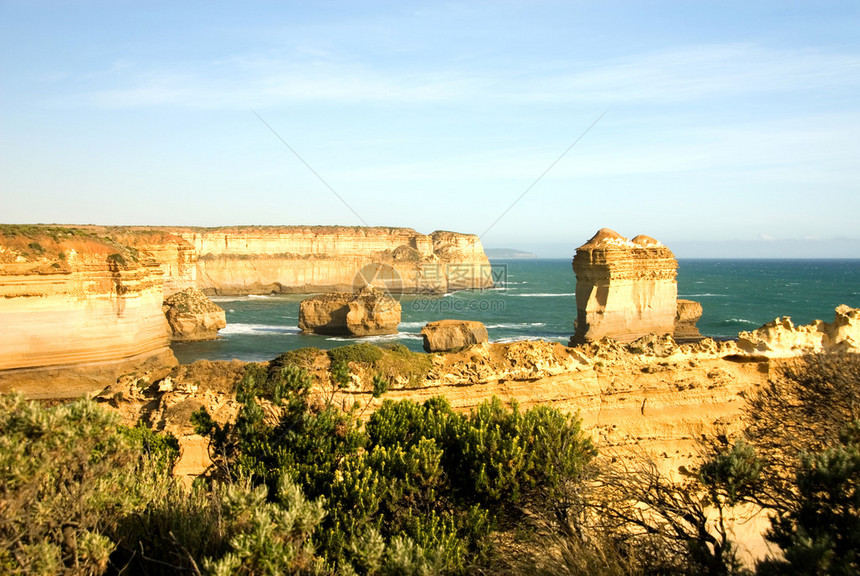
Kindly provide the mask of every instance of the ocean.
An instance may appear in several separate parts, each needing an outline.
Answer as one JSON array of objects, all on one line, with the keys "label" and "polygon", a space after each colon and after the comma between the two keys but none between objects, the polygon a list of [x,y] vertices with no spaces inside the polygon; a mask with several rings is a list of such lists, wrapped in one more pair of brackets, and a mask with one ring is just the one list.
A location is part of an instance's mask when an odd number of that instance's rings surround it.
[{"label": "ocean", "polygon": [[[506,342],[524,339],[538,339],[568,343],[576,316],[575,281],[570,259],[537,259],[533,260],[493,260],[493,273],[497,286],[489,290],[457,292],[441,296],[401,295],[402,317],[399,334],[355,339],[301,334],[297,326],[300,301],[307,295],[212,297],[226,311],[227,327],[220,332],[220,338],[214,341],[173,344],[173,351],[181,363],[188,363],[200,359],[257,361],[268,360],[285,351],[303,347],[331,348],[359,341],[378,343],[401,343],[416,351],[422,350],[421,328],[430,321],[446,318],[480,320],[487,326],[491,342]],[[736,337],[739,331],[754,329],[779,316],[790,316],[795,324],[805,324],[817,319],[832,321],[835,307],[842,304],[860,308],[860,259],[842,260],[750,260],[680,259],[678,271],[678,297],[702,302],[704,312],[697,326],[703,335],[721,339]]]}]

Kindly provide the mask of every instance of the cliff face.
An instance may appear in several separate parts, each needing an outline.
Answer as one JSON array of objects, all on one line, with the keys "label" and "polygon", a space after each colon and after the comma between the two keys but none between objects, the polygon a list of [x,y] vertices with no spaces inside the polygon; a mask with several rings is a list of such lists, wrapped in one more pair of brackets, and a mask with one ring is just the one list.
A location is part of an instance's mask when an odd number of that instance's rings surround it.
[{"label": "cliff face", "polygon": [[0,332],[0,393],[18,389],[32,396],[73,396],[99,388],[115,380],[119,374],[135,370],[159,369],[177,363],[168,345],[167,325],[162,310],[162,281],[158,262],[139,258],[136,252],[111,241],[81,232],[56,229],[32,229],[8,227],[0,233]]},{"label": "cliff face", "polygon": [[164,297],[169,296],[179,291],[196,287],[197,265],[197,253],[193,246],[185,239],[169,232],[152,229],[109,228],[101,230],[112,239],[121,244],[137,250],[141,256],[150,257],[156,261],[162,273]]},{"label": "cliff face", "polygon": [[492,287],[490,267],[479,239],[473,235],[439,232],[427,236],[406,228],[360,227],[238,227],[210,229],[184,228],[170,229],[171,233],[186,240],[197,252],[196,283],[198,288],[209,294],[252,294],[348,291],[369,284],[397,293],[444,292],[451,290]]},{"label": "cliff face", "polygon": [[677,263],[671,251],[665,246],[652,238],[640,235],[630,240],[605,227],[577,250],[572,265],[577,278],[576,289],[577,319],[573,343],[595,341],[607,336],[621,342],[629,342],[649,333],[661,335],[673,333],[676,314],[677,287],[676,280]]}]

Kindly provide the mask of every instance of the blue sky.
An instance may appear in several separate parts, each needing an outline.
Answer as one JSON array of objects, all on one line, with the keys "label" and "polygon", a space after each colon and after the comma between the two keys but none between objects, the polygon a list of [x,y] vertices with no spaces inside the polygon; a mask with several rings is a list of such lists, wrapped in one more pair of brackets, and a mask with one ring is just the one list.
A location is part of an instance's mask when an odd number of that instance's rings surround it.
[{"label": "blue sky", "polygon": [[426,233],[439,228],[481,234],[485,246],[530,249],[544,256],[568,256],[600,227],[609,227],[631,237],[642,232],[666,242],[680,256],[860,256],[860,2],[547,1],[525,2],[56,2],[0,0],[0,222],[35,222],[217,226],[235,224],[328,224],[409,226]]}]

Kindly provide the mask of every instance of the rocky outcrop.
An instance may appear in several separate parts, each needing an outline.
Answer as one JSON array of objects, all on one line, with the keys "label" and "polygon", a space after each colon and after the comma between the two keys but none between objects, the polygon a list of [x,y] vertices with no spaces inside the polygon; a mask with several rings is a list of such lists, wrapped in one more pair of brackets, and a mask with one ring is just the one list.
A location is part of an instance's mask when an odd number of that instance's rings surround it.
[{"label": "rocky outcrop", "polygon": [[649,237],[641,235],[630,240],[605,227],[578,249],[572,263],[577,280],[576,287],[577,316],[575,333],[571,341],[572,345],[609,337],[621,342],[629,342],[649,333],[660,335],[672,334],[675,326],[677,290],[676,277],[677,263],[671,251],[661,243]]},{"label": "rocky outcrop", "polygon": [[166,230],[190,242],[197,254],[196,286],[208,294],[253,294],[351,291],[369,284],[392,293],[441,293],[453,290],[490,288],[493,284],[490,266],[478,236],[448,232],[435,232],[427,236],[406,228],[358,227],[291,227],[178,228]]},{"label": "rocky outcrop", "polygon": [[299,328],[304,332],[328,335],[353,336],[357,337],[374,335],[395,334],[401,318],[401,305],[390,296],[371,286],[366,286],[357,293],[332,293],[319,295],[303,300],[300,305],[299,318]]},{"label": "rocky outcrop", "polygon": [[748,354],[756,354],[775,358],[795,356],[804,352],[817,352],[829,350],[860,353],[860,309],[850,307],[844,304],[835,309],[835,317],[832,323],[816,320],[809,324],[795,327],[789,317],[780,317],[753,331],[739,333],[737,344],[739,348]]},{"label": "rocky outcrop", "polygon": [[[772,368],[770,361],[761,357],[738,361],[739,349],[731,342],[717,342],[707,339],[695,344],[677,344],[668,336],[646,336],[627,346],[607,339],[570,349],[558,343],[527,341],[508,343],[482,343],[458,352],[433,354],[431,368],[419,385],[393,383],[384,399],[423,401],[442,394],[457,411],[468,411],[495,396],[506,402],[517,401],[522,408],[543,405],[578,413],[603,452],[632,446],[650,453],[667,467],[686,465],[697,458],[700,435],[739,431],[742,427],[743,394],[765,384]],[[175,369],[169,382],[158,384],[144,393],[139,385],[128,384],[134,389],[122,395],[122,390],[112,390],[102,396],[134,423],[131,404],[148,411],[144,417],[155,426],[172,432],[183,441],[183,452],[188,454],[182,473],[199,474],[203,468],[193,469],[194,462],[200,460],[202,440],[194,435],[189,416],[203,405],[221,423],[236,416],[235,385],[244,373],[239,363],[201,361]],[[339,390],[332,402],[340,406],[377,405],[372,395],[372,378],[379,373],[373,367],[351,363],[352,380],[347,388]],[[319,393],[329,390],[329,362],[325,351],[318,351],[318,358],[308,362]]]},{"label": "rocky outcrop", "polygon": [[458,320],[449,319],[431,322],[425,325],[421,331],[423,338],[423,347],[426,352],[444,352],[460,350],[474,345],[488,342],[488,333],[484,324],[478,321]]},{"label": "rocky outcrop", "polygon": [[694,301],[683,299],[677,299],[676,314],[674,324],[673,336],[675,340],[682,341],[687,341],[701,339],[702,336],[697,327],[696,324],[701,317],[703,312],[701,303]]},{"label": "rocky outcrop", "polygon": [[205,294],[194,288],[186,288],[171,295],[164,300],[163,310],[171,330],[173,341],[188,341],[209,340],[217,338],[219,330],[226,327],[225,311],[209,299]]},{"label": "rocky outcrop", "polygon": [[159,371],[177,362],[169,348],[168,329],[161,307],[163,298],[161,272],[157,261],[140,257],[136,252],[105,238],[72,229],[4,226],[0,231],[0,329],[0,392],[21,391],[32,397],[70,397],[101,388],[121,374],[133,371]]}]

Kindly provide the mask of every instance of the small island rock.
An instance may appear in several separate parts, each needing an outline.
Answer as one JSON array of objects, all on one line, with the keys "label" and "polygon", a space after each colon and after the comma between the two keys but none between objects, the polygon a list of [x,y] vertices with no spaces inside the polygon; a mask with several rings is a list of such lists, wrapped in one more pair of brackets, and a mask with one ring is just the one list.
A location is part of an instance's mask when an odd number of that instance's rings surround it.
[{"label": "small island rock", "polygon": [[395,334],[401,319],[401,305],[388,295],[368,284],[358,293],[350,292],[328,293],[305,299],[300,303],[299,327],[303,332],[316,334],[358,337],[376,335]]},{"label": "small island rock", "polygon": [[171,339],[175,341],[190,341],[209,340],[217,338],[219,330],[226,327],[225,311],[213,302],[204,294],[195,288],[189,288],[176,292],[164,300],[163,309],[171,330]]}]

